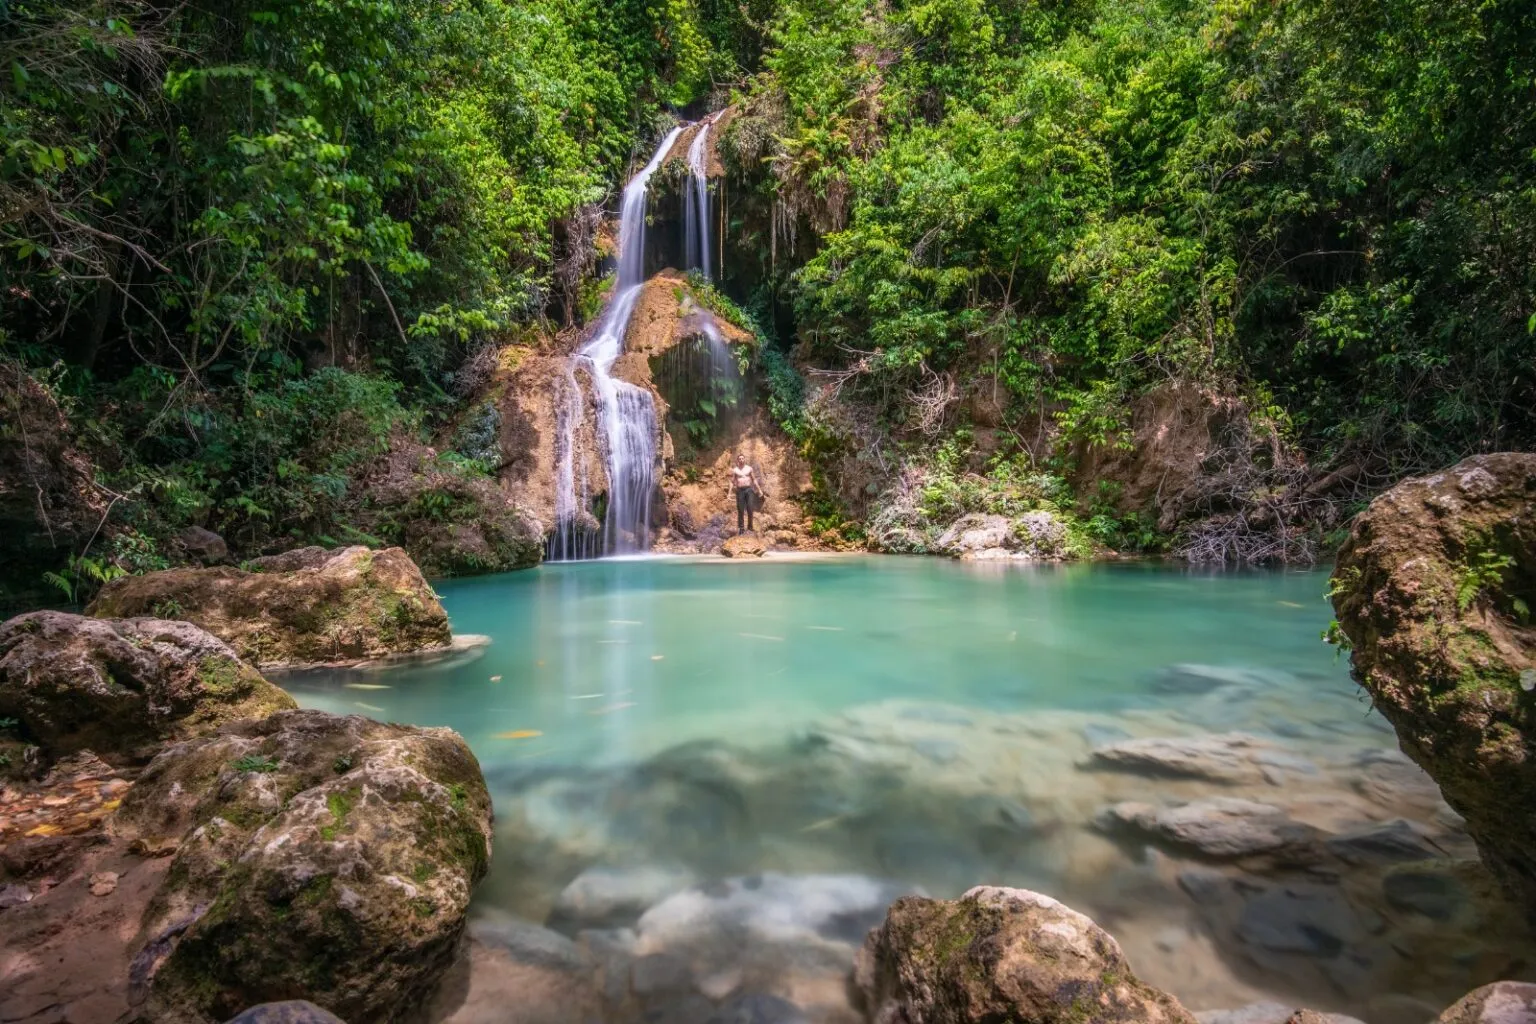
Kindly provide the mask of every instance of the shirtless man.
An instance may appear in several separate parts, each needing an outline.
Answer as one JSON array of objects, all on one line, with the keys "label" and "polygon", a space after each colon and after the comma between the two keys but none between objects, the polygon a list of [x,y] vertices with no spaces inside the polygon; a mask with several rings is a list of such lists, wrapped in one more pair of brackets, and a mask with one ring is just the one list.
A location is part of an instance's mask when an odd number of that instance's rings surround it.
[{"label": "shirtless man", "polygon": [[738,522],[738,533],[748,530],[754,530],[753,521],[753,509],[754,497],[760,486],[753,469],[747,462],[745,454],[738,452],[735,464],[729,470],[735,497]]}]

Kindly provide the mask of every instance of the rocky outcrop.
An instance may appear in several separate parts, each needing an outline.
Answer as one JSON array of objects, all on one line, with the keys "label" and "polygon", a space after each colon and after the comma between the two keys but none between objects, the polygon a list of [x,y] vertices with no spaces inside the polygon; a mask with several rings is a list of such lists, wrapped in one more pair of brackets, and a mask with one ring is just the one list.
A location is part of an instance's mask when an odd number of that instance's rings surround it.
[{"label": "rocky outcrop", "polygon": [[290,1000],[281,1002],[265,1003],[251,1007],[230,1020],[225,1024],[344,1024],[338,1017],[306,1000]]},{"label": "rocky outcrop", "polygon": [[163,616],[188,620],[227,642],[241,658],[266,666],[356,662],[446,647],[452,641],[446,613],[414,562],[398,547],[376,551],[359,546],[329,550],[312,547],[250,561],[247,569],[228,567],[167,570],[108,582],[86,612],[97,617]]},{"label": "rocky outcrop", "polygon": [[152,618],[100,619],[49,611],[24,614],[0,625],[0,718],[16,719],[23,735],[50,759],[86,749],[117,763],[147,760],[159,743],[203,735],[230,721],[261,716],[296,706],[292,698],[241,661],[230,645],[191,623]]},{"label": "rocky outcrop", "polygon": [[909,896],[892,904],[883,926],[871,933],[859,955],[855,976],[870,1019],[878,1024],[976,1024],[1007,1020],[1023,1024],[1194,1024],[1194,1019],[1175,999],[1137,980],[1115,940],[1083,915],[1046,896],[1025,890],[978,886],[953,902]]},{"label": "rocky outcrop", "polygon": [[1351,647],[1354,675],[1396,730],[1401,748],[1437,781],[1448,803],[1461,815],[1484,860],[1531,916],[1536,916],[1536,819],[1524,810],[1536,804],[1536,740],[1531,721],[1536,704],[1536,636],[1530,616],[1536,605],[1536,454],[1498,454],[1473,457],[1444,472],[1403,482],[1375,500],[1355,523],[1334,571],[1332,598],[1340,629]]},{"label": "rocky outcrop", "polygon": [[743,533],[726,539],[721,546],[721,554],[728,558],[761,558],[768,550],[767,544],[755,534]]},{"label": "rocky outcrop", "polygon": [[363,525],[399,543],[424,573],[434,576],[455,576],[515,570],[536,565],[542,560],[545,524],[497,481],[482,474],[451,470],[433,448],[398,439],[365,481],[368,508]]},{"label": "rocky outcrop", "polygon": [[1004,516],[977,513],[963,516],[939,537],[935,545],[938,553],[965,560],[1057,560],[1067,556],[1067,533],[1065,525],[1048,511],[1035,511],[1011,519]]},{"label": "rocky outcrop", "polygon": [[1520,982],[1502,981],[1481,987],[1470,993],[1444,1012],[1438,1019],[1437,1024],[1536,1024],[1536,985]]},{"label": "rocky outcrop", "polygon": [[144,850],[177,849],[167,879],[147,921],[133,971],[147,997],[139,1013],[142,1020],[219,1021],[258,1002],[303,996],[351,1021],[397,1021],[422,1003],[456,952],[472,888],[486,872],[490,848],[490,800],[477,762],[460,736],[448,730],[406,727],[312,711],[287,711],[262,720],[234,723],[212,736],[171,745],[155,758],[125,798],[116,823],[118,835]]}]

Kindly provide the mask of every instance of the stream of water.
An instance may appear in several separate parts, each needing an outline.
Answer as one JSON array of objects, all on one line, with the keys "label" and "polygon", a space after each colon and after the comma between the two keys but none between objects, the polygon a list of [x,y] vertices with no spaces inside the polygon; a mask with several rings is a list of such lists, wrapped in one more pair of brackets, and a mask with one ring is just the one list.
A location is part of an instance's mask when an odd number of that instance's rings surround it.
[{"label": "stream of water", "polygon": [[[1138,972],[1200,1010],[1275,998],[1350,1012],[1374,1024],[1408,1024],[1481,982],[1530,970],[1513,952],[1524,927],[1504,917],[1453,815],[1349,680],[1347,665],[1318,639],[1328,619],[1324,571],[1215,574],[1155,566],[985,567],[925,559],[826,556],[755,563],[661,558],[603,560],[438,584],[457,632],[489,634],[490,646],[460,660],[297,676],[284,682],[305,705],[460,731],[481,759],[496,804],[497,842],[491,875],[477,898],[481,914],[506,913],[633,956],[677,959],[679,983],[695,1001],[746,987],[792,1000],[817,1021],[852,1021],[843,982],[856,942],[894,896],[912,890],[949,898],[980,882],[1044,890],[1093,916],[1120,939]],[[1328,839],[1313,862],[1261,867],[1106,833],[1104,808],[1128,800],[1162,806],[1234,796],[1261,802]],[[1175,778],[1104,769],[1094,752],[1132,737],[1223,742],[1237,732],[1259,747],[1249,773]],[[683,998],[662,986],[645,999]]]}]

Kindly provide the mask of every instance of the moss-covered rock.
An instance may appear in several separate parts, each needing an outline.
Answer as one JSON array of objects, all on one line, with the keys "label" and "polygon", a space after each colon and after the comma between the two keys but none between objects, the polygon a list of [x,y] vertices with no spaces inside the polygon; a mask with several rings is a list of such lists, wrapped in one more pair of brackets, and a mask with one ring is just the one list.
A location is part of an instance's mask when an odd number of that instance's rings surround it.
[{"label": "moss-covered rock", "polygon": [[264,666],[352,662],[446,647],[451,641],[448,619],[438,599],[411,558],[397,547],[378,551],[358,546],[329,550],[313,546],[248,562],[249,570],[231,567],[174,569],[115,580],[105,586],[86,611],[93,616],[120,617],[154,614],[185,619],[227,641],[240,656]]},{"label": "moss-covered rock", "polygon": [[215,736],[172,745],[155,758],[126,797],[115,824],[120,836],[148,850],[180,844],[143,933],[136,969],[152,978],[142,1020],[214,1022],[265,1000],[304,998],[352,1021],[396,1021],[420,1006],[453,956],[463,930],[472,887],[485,875],[489,858],[491,806],[480,768],[463,739],[449,730],[406,727],[306,710],[230,725]]},{"label": "moss-covered rock", "polygon": [[1403,482],[1375,500],[1357,521],[1339,556],[1331,594],[1342,636],[1352,648],[1353,674],[1396,730],[1403,750],[1435,779],[1449,804],[1464,818],[1485,862],[1536,917],[1536,819],[1528,811],[1536,802],[1536,635],[1530,612],[1536,605],[1536,455],[1510,453],[1473,457],[1442,473]]},{"label": "moss-covered rock", "polygon": [[113,763],[147,761],[161,742],[203,735],[228,722],[297,707],[292,698],[241,661],[230,646],[192,623],[149,618],[99,619],[46,610],[27,614],[0,624],[0,718],[16,718],[22,739],[41,748],[45,761],[86,748]]},{"label": "moss-covered rock", "polygon": [[1174,998],[1137,980],[1115,940],[1083,915],[1046,896],[1020,889],[977,887],[953,902],[911,896],[894,902],[883,925],[870,934],[859,954],[855,979],[865,999],[869,1018],[882,1024],[977,1024],[1006,1021],[1028,1024],[1193,1024],[1194,1019]]}]

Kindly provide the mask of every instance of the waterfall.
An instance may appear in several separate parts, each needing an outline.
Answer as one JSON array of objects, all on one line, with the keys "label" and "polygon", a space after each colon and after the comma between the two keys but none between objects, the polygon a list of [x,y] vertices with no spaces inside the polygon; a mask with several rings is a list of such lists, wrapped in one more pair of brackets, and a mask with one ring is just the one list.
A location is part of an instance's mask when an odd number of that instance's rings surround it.
[{"label": "waterfall", "polygon": [[698,268],[706,281],[712,280],[712,266],[710,238],[712,227],[708,187],[708,141],[714,119],[704,120],[689,147],[687,158],[690,180],[685,203],[685,258],[689,269]]},{"label": "waterfall", "polygon": [[[651,500],[655,488],[658,453],[658,426],[652,393],[613,377],[611,370],[621,354],[630,320],[644,286],[645,232],[649,181],[684,128],[679,125],[667,134],[647,164],[626,186],[621,201],[617,278],[614,293],[596,336],[578,351],[575,360],[589,372],[598,405],[598,429],[608,475],[608,496],[602,536],[604,554],[645,551],[650,545]],[[548,545],[551,559],[581,557],[596,553],[588,537],[584,538],[581,520],[586,513],[586,494],[578,501],[575,488],[575,466],[583,410],[578,391],[575,401],[561,404],[572,413],[560,416],[557,470],[556,527]]]}]

